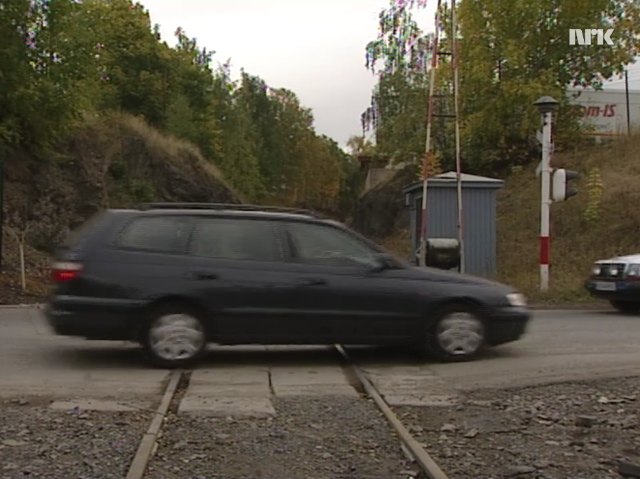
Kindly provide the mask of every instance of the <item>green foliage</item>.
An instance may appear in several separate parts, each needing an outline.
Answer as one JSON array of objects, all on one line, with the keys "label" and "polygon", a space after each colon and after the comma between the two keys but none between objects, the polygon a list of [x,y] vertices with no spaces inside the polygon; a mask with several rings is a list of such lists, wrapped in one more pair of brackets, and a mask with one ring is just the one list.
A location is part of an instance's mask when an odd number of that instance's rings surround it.
[{"label": "green foliage", "polygon": [[[640,29],[640,5],[624,0],[567,0],[510,2],[507,10],[502,0],[464,0],[460,6],[460,29],[463,36],[461,56],[461,94],[465,122],[464,141],[466,161],[476,170],[494,172],[511,165],[527,163],[536,147],[533,134],[539,127],[539,115],[533,103],[540,95],[552,95],[562,103],[557,124],[559,141],[575,138],[577,115],[568,105],[566,89],[569,85],[600,86],[603,80],[620,71],[637,54],[639,42],[635,36]],[[568,39],[569,28],[614,28],[616,35],[614,46],[570,46]]]},{"label": "green foliage", "polygon": [[[570,85],[601,87],[603,81],[618,73],[638,55],[640,43],[640,3],[630,0],[545,0],[517,1],[495,0],[461,0],[458,7],[460,86],[462,157],[466,170],[487,174],[495,174],[529,162],[537,156],[538,145],[534,135],[540,126],[539,114],[533,104],[540,95],[552,95],[561,103],[557,118],[556,143],[560,149],[576,142],[580,134],[579,111],[570,105],[566,92]],[[424,66],[431,56],[430,38],[419,31],[407,10],[396,10],[392,0],[392,7],[382,12],[380,17],[395,19],[391,22],[381,22],[379,38],[367,46],[367,66],[372,67],[372,58],[384,62],[372,100],[372,106],[363,114],[363,124],[375,130],[377,148],[382,155],[393,160],[419,162],[424,152],[427,81],[424,77]],[[614,46],[573,46],[569,44],[569,28],[614,28]],[[432,139],[445,168],[453,167],[453,121],[433,120]],[[450,59],[441,56],[435,93],[450,95],[448,99],[434,100],[437,113],[452,113],[448,105],[452,105],[452,69]],[[442,51],[452,51],[450,11],[444,6],[441,17],[444,31],[440,41]]]},{"label": "green foliage", "polygon": [[352,156],[344,153],[335,145],[337,149],[336,153],[340,155],[341,173],[340,195],[338,206],[339,212],[343,220],[350,218],[354,212],[355,207],[362,191],[364,187],[365,176],[358,163]]},{"label": "green foliage", "polygon": [[141,203],[153,201],[155,195],[153,186],[148,180],[142,179],[133,178],[128,181],[128,191],[133,201]]},{"label": "green foliage", "polygon": [[166,127],[169,132],[181,138],[193,140],[197,137],[197,130],[194,121],[194,113],[186,96],[182,94],[176,94],[169,104],[166,115]]},{"label": "green foliage", "polygon": [[122,160],[115,160],[110,164],[109,168],[109,172],[114,180],[121,180],[125,178],[126,172],[126,166]]},{"label": "green foliage", "polygon": [[0,149],[7,150],[18,147],[41,153],[47,150],[60,136],[77,113],[78,94],[74,89],[76,77],[70,74],[71,69],[82,67],[68,46],[66,32],[76,30],[72,20],[76,14],[78,6],[70,0],[59,0],[51,4],[21,0],[8,0],[0,6],[0,84]]},{"label": "green foliage", "polygon": [[[213,53],[202,47],[181,28],[175,32],[176,45],[171,47],[160,39],[158,26],[151,26],[149,14],[140,4],[127,0],[3,0],[0,6],[0,153],[26,151],[29,158],[53,159],[81,124],[88,120],[121,112],[140,117],[159,130],[195,144],[206,158],[216,164],[232,187],[249,200],[311,205],[335,211],[349,206],[346,198],[353,198],[353,186],[347,179],[353,177],[352,160],[336,144],[315,133],[310,110],[302,106],[293,91],[270,88],[261,78],[243,72],[239,82],[231,82],[228,65],[212,68]],[[153,198],[153,186],[146,181],[132,178],[121,164],[113,163],[108,172],[135,199],[142,202]]]},{"label": "green foliage", "polygon": [[356,156],[374,156],[376,152],[376,148],[374,144],[363,135],[359,136],[354,135],[349,138],[347,142],[347,147],[351,155]]},{"label": "green foliage", "polygon": [[266,191],[263,178],[260,172],[257,151],[257,143],[258,137],[253,125],[248,111],[239,104],[237,92],[228,80],[227,73],[224,70],[217,72],[214,85],[215,103],[214,107],[215,117],[223,133],[220,139],[221,149],[220,153],[216,158],[216,162],[229,184],[242,193],[251,201],[260,201],[265,197]]}]

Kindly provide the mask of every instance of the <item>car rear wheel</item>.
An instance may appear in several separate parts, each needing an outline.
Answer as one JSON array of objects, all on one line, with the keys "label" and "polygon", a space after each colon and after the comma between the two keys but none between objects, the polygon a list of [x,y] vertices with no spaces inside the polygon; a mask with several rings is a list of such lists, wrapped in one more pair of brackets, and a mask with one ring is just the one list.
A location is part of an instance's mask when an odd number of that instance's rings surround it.
[{"label": "car rear wheel", "polygon": [[462,361],[474,358],[482,348],[485,342],[485,328],[482,320],[473,309],[463,306],[454,305],[446,308],[438,314],[436,321],[428,336],[428,349],[442,360],[453,361]]},{"label": "car rear wheel", "polygon": [[147,355],[154,364],[160,367],[171,368],[185,367],[194,364],[204,353],[206,346],[206,338],[205,329],[202,321],[197,315],[180,305],[163,307],[156,310],[151,314],[147,326],[143,332],[142,343]]},{"label": "car rear wheel", "polygon": [[613,307],[619,311],[623,313],[630,314],[634,314],[640,312],[640,302],[625,301],[613,300],[610,302]]}]

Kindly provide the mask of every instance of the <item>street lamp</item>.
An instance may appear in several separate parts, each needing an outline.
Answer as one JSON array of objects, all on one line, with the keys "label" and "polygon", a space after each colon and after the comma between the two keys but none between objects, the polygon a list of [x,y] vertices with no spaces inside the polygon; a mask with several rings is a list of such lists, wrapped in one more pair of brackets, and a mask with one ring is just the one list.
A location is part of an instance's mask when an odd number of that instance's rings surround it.
[{"label": "street lamp", "polygon": [[538,109],[541,114],[550,113],[557,111],[559,102],[550,96],[543,96],[538,99],[534,104]]},{"label": "street lamp", "polygon": [[541,173],[541,198],[540,239],[540,287],[541,291],[547,291],[549,283],[549,269],[550,247],[549,235],[550,205],[551,201],[550,192],[550,181],[551,173],[550,162],[552,146],[551,132],[552,130],[552,115],[558,108],[559,102],[550,96],[542,96],[534,104],[538,109],[542,118],[542,150]]}]

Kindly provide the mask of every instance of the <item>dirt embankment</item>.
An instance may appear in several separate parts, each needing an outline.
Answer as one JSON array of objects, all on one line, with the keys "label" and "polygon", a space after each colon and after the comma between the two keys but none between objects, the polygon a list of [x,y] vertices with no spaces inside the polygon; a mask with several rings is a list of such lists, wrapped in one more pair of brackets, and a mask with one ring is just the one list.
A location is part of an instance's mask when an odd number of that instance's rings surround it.
[{"label": "dirt embankment", "polygon": [[[241,197],[227,185],[215,165],[202,157],[196,148],[189,144],[158,132],[136,117],[119,116],[90,120],[72,136],[68,143],[59,149],[56,156],[43,160],[36,160],[20,152],[10,155],[5,164],[5,219],[3,271],[0,275],[0,303],[32,302],[42,297],[46,290],[48,255],[65,235],[101,209],[109,207],[129,207],[142,202],[157,201],[220,202],[236,203],[241,201]],[[24,235],[28,244],[26,258],[28,288],[26,294],[21,291],[19,273],[18,239]]]},{"label": "dirt embankment", "polygon": [[405,187],[415,182],[417,177],[417,170],[415,166],[409,166],[396,172],[392,177],[364,193],[359,199],[354,210],[354,214],[350,225],[362,234],[375,240],[391,251],[406,259],[411,257],[411,250],[409,226],[409,212],[405,206],[402,191]]}]

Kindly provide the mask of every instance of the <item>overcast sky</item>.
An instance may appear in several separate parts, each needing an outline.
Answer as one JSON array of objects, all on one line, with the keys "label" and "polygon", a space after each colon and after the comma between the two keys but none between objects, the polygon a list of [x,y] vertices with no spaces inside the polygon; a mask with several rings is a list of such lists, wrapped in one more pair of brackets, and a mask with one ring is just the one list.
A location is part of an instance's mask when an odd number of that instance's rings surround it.
[{"label": "overcast sky", "polygon": [[[361,133],[360,115],[368,105],[375,78],[365,67],[365,45],[377,35],[379,11],[389,5],[389,0],[141,0],[142,4],[149,10],[152,22],[160,25],[163,39],[174,45],[174,33],[177,27],[182,27],[190,37],[195,37],[200,45],[216,52],[213,60],[223,63],[231,57],[233,74],[238,75],[241,68],[254,75],[261,76],[270,86],[286,88],[296,92],[303,105],[313,109],[316,130],[333,138],[343,146],[351,135]],[[427,31],[433,31],[434,2],[429,2],[430,6],[415,13],[420,26]],[[630,76],[630,88],[640,89],[640,68],[634,66]],[[624,82],[617,81],[612,87],[624,88]]]},{"label": "overcast sky", "polygon": [[[374,77],[365,67],[365,45],[376,37],[379,11],[389,4],[388,0],[141,0],[142,4],[149,10],[152,22],[160,25],[163,39],[173,45],[175,29],[180,26],[201,45],[216,52],[214,60],[222,63],[231,57],[233,73],[238,75],[241,68],[254,75],[261,76],[270,86],[287,88],[295,92],[304,106],[312,108],[317,131],[333,138],[343,145],[350,136],[361,133],[360,115],[369,104]],[[432,31],[433,19],[433,8],[419,11],[417,19],[422,27]]]}]

